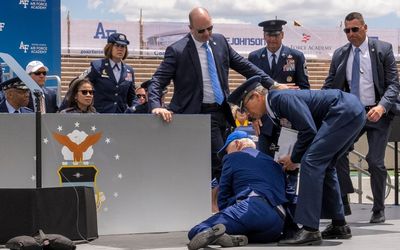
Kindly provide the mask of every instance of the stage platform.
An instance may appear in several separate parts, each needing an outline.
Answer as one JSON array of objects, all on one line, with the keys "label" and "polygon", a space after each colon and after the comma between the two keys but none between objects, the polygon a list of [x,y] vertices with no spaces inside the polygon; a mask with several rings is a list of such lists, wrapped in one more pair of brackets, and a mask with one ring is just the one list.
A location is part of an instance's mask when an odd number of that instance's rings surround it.
[{"label": "stage platform", "polygon": [[[325,240],[321,246],[293,247],[281,247],[276,245],[276,243],[266,244],[251,244],[247,246],[234,249],[248,250],[259,250],[269,248],[280,249],[284,250],[289,249],[313,249],[317,250],[338,249],[353,250],[400,249],[400,206],[386,205],[386,222],[382,224],[369,224],[371,204],[351,204],[353,214],[347,217],[348,222],[352,228],[353,237],[348,240]],[[106,235],[102,236],[88,244],[79,244],[77,250],[111,250],[134,249],[169,250],[181,250],[186,249],[187,239],[187,232],[159,232],[161,233],[143,234],[119,235]],[[323,230],[329,221],[322,221],[320,230]],[[220,249],[217,245],[205,249]],[[232,249],[234,248],[223,248],[226,249]]]}]

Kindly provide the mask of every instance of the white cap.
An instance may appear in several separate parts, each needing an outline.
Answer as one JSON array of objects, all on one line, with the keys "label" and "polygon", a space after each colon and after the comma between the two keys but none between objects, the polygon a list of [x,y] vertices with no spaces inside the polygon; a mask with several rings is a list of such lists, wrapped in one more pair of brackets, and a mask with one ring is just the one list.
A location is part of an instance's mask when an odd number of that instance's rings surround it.
[{"label": "white cap", "polygon": [[31,63],[30,61],[26,67],[26,72],[29,74],[33,72],[35,72],[39,69],[43,67],[43,69],[44,67],[47,73],[48,69],[41,61],[31,61]]}]

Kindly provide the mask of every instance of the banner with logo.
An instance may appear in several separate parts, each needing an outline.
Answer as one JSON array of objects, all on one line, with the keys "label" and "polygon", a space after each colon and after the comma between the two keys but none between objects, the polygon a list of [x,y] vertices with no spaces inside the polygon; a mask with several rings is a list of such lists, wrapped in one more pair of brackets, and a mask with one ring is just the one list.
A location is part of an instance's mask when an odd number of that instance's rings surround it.
[{"label": "banner with logo", "polygon": [[[146,22],[140,25],[140,22],[111,22],[99,21],[81,20],[70,22],[70,45],[66,44],[68,34],[67,32],[67,22],[63,21],[63,38],[62,43],[63,49],[63,53],[67,53],[69,48],[70,53],[89,54],[102,53],[106,38],[109,34],[116,31],[125,33],[131,42],[129,49],[133,55],[163,56],[166,47],[189,33],[188,23],[182,22]],[[284,45],[297,49],[303,52],[307,58],[330,59],[335,49],[342,46],[348,42],[342,27],[324,28],[309,28],[292,24],[288,24],[284,26]],[[266,45],[263,36],[262,28],[252,24],[224,24],[216,23],[212,32],[224,34],[228,42],[236,51],[245,56],[252,51],[256,50]],[[368,35],[374,39],[378,39],[390,42],[393,46],[395,55],[398,53],[400,30],[392,29],[368,29]],[[102,44],[98,42],[102,40]]]},{"label": "banner with logo", "polygon": [[130,42],[128,48],[130,53],[136,53],[139,49],[139,22],[115,22],[95,20],[70,20],[66,19],[62,21],[61,31],[62,49],[62,53],[68,53],[84,55],[98,55],[103,56],[104,54],[103,49],[107,42],[108,36],[113,33],[124,33]]},{"label": "banner with logo", "polygon": [[[1,40],[0,52],[9,53],[24,69],[31,60],[38,60],[43,62],[49,69],[49,75],[61,75],[60,25],[60,0],[9,0],[1,2],[0,13],[0,42]],[[50,86],[56,86],[56,82],[49,81],[45,83]]]}]

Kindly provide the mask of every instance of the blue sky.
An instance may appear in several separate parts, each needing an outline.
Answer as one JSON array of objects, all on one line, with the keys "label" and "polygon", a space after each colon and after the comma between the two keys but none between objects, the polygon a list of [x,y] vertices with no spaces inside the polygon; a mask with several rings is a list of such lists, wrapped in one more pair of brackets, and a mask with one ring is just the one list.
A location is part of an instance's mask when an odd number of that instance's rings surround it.
[{"label": "blue sky", "polygon": [[143,12],[144,21],[180,21],[187,22],[187,15],[191,8],[198,6],[207,7],[215,23],[219,22],[226,23],[251,23],[256,24],[261,21],[277,17],[289,21],[298,20],[303,26],[312,27],[334,27],[339,26],[345,15],[350,12],[355,11],[361,12],[370,28],[400,28],[400,0],[286,0],[282,1],[270,0],[61,0],[62,9],[62,15],[64,18],[69,10],[72,19],[88,19],[130,21],[138,21],[141,8]]}]

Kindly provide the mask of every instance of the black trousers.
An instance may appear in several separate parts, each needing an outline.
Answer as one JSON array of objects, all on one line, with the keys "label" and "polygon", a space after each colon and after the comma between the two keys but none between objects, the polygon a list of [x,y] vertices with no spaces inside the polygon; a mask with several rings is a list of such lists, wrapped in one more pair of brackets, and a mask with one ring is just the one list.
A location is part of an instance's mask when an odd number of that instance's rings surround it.
[{"label": "black trousers", "polygon": [[217,154],[217,153],[223,146],[227,136],[228,126],[226,116],[222,110],[222,108],[217,104],[203,104],[201,112],[203,114],[211,114],[211,158],[212,162],[211,163],[212,179],[216,178],[219,180],[221,175],[222,167],[222,163]]}]

